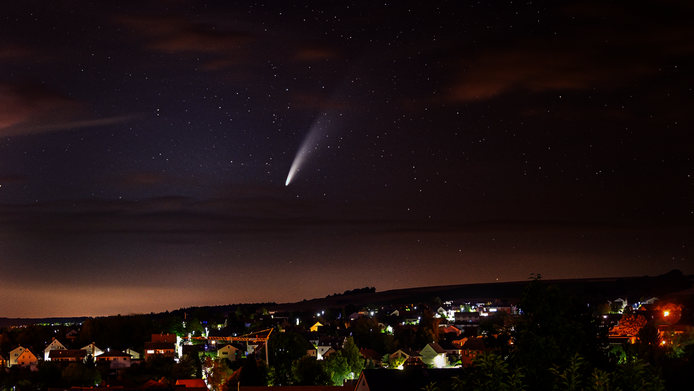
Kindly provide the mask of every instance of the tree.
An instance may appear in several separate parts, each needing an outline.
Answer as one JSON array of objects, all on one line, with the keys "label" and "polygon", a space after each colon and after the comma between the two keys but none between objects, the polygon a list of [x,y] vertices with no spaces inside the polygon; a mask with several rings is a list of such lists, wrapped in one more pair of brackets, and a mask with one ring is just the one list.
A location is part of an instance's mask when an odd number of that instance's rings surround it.
[{"label": "tree", "polygon": [[397,369],[399,368],[405,363],[406,359],[404,356],[398,356],[390,358],[389,356],[386,356],[387,360],[384,359],[384,365],[387,365],[388,370],[389,369]]},{"label": "tree", "polygon": [[632,360],[626,364],[619,366],[614,374],[613,384],[615,385],[615,390],[641,390],[664,391],[665,389],[663,381],[660,377],[659,370],[640,359]]},{"label": "tree", "polygon": [[555,388],[568,391],[578,391],[583,390],[582,383],[583,385],[583,379],[581,373],[582,368],[584,364],[584,360],[577,353],[570,361],[568,365],[562,372],[558,366],[551,368],[551,372],[555,375]]},{"label": "tree", "polygon": [[589,360],[592,365],[606,366],[607,360],[605,353],[606,339],[605,330],[600,329],[599,324],[586,307],[561,295],[557,286],[546,287],[539,276],[531,281],[524,291],[519,305],[522,315],[513,333],[514,343],[510,360],[514,367],[523,370],[528,386],[534,390],[551,390],[553,386],[553,379],[550,369],[556,365],[564,369],[577,353]]},{"label": "tree", "polygon": [[274,385],[288,385],[292,372],[292,366],[293,362],[305,356],[308,349],[312,347],[309,342],[304,339],[300,334],[293,332],[285,332],[283,333],[273,333],[268,341],[270,363],[274,369]]},{"label": "tree", "polygon": [[81,363],[71,363],[62,371],[62,381],[71,386],[86,387],[98,385],[101,381],[101,376],[99,372],[94,369],[88,368]]},{"label": "tree", "polygon": [[422,389],[424,391],[441,391],[441,389],[437,384],[436,382],[433,382],[429,384],[424,386]]},{"label": "tree", "polygon": [[45,389],[51,388],[55,388],[59,386],[62,376],[62,371],[60,366],[58,363],[51,361],[39,361],[37,367],[39,375],[40,388]]},{"label": "tree", "polygon": [[330,377],[326,372],[322,364],[314,357],[309,356],[305,356],[295,361],[292,365],[292,375],[295,385],[301,385],[312,386],[329,385],[332,383]]},{"label": "tree", "polygon": [[642,327],[646,325],[647,321],[645,317],[641,315],[628,314],[624,314],[620,320],[618,325],[615,329],[616,332],[621,335],[628,335],[633,336],[637,336]]},{"label": "tree", "polygon": [[376,341],[378,336],[382,334],[380,326],[377,320],[374,318],[362,316],[357,321],[353,329],[354,338],[360,347],[373,349],[377,343]]},{"label": "tree", "polygon": [[146,371],[150,379],[157,380],[163,377],[170,378],[172,377],[172,373],[174,362],[174,358],[161,355],[153,355],[148,357],[145,366]]},{"label": "tree", "polygon": [[324,361],[324,367],[326,372],[330,378],[333,385],[337,386],[341,386],[344,384],[344,380],[350,378],[350,370],[349,366],[348,361],[344,356],[342,350],[336,352],[329,355]]},{"label": "tree", "polygon": [[654,366],[658,362],[662,355],[662,350],[660,347],[660,340],[658,328],[654,323],[648,323],[643,327],[642,327],[637,336],[637,349],[639,357]]},{"label": "tree", "polygon": [[341,350],[342,354],[346,360],[350,375],[349,379],[353,379],[359,376],[364,368],[364,358],[361,354],[359,350],[352,337],[347,337],[345,341],[344,346]]},{"label": "tree", "polygon": [[202,336],[205,330],[200,321],[196,318],[193,318],[185,322],[184,333],[193,335],[194,336]]},{"label": "tree", "polygon": [[425,309],[422,313],[417,330],[415,334],[415,341],[416,345],[422,347],[429,343],[439,341],[438,327],[442,319],[435,318],[431,310]]},{"label": "tree", "polygon": [[269,373],[267,364],[263,360],[257,361],[254,355],[249,355],[246,359],[244,364],[241,369],[239,380],[242,386],[268,386]]},{"label": "tree", "polygon": [[224,360],[218,359],[213,359],[207,355],[203,363],[203,368],[208,385],[212,391],[222,391],[225,380],[229,377],[232,373],[225,364]]},{"label": "tree", "polygon": [[196,373],[196,364],[193,355],[197,357],[197,353],[194,352],[190,355],[185,356],[173,365],[171,372],[171,377],[174,382],[180,379],[190,379],[195,377]]},{"label": "tree", "polygon": [[493,352],[481,354],[474,359],[472,369],[468,376],[464,379],[453,379],[453,388],[457,390],[467,390],[469,389],[479,391],[506,390],[511,391],[526,389],[523,374],[519,371],[514,372],[510,370],[508,365],[501,356]]}]

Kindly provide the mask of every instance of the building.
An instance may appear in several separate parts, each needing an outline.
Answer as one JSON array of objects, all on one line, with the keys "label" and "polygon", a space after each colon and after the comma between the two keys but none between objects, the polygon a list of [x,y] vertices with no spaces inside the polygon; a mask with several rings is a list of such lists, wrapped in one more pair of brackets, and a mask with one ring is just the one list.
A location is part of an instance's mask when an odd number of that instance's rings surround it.
[{"label": "building", "polygon": [[176,350],[177,336],[174,334],[165,334],[152,334],[151,342],[146,342],[144,348],[144,358],[145,362],[150,356],[156,355],[160,355],[172,358],[176,356]]},{"label": "building", "polygon": [[146,342],[144,346],[144,359],[146,360],[150,357],[154,355],[160,355],[168,357],[175,357],[176,350],[174,343],[158,342]]},{"label": "building", "polygon": [[171,343],[175,344],[177,341],[177,335],[175,334],[166,334],[160,333],[162,334],[152,334],[151,338],[151,342],[158,343]]},{"label": "building", "polygon": [[49,361],[60,362],[84,362],[88,354],[86,350],[80,349],[61,349],[59,350],[51,350],[49,353]]},{"label": "building", "polygon": [[236,361],[239,357],[241,350],[233,346],[230,344],[227,345],[217,350],[217,356],[218,358],[227,359],[232,362]]},{"label": "building", "polygon": [[95,344],[96,343],[92,343],[88,345],[81,348],[81,350],[85,350],[86,351],[88,355],[92,355],[92,357],[96,357],[102,354],[104,350],[99,349]]},{"label": "building", "polygon": [[446,351],[438,344],[433,342],[426,345],[419,353],[422,361],[426,364],[431,367],[438,368],[443,368],[448,365],[447,360],[447,355]]},{"label": "building", "polygon": [[38,358],[28,349],[25,349],[22,353],[17,360],[17,365],[24,367],[30,367],[32,370],[36,370],[36,366],[38,362]]},{"label": "building", "polygon": [[44,360],[46,361],[50,361],[49,354],[51,350],[65,350],[66,348],[63,344],[58,341],[57,339],[53,338],[51,342],[47,346],[44,350]]},{"label": "building", "polygon": [[96,363],[106,362],[109,364],[109,368],[114,369],[120,369],[129,368],[131,365],[131,355],[129,354],[113,350],[115,351],[108,351],[101,354],[96,358]]}]

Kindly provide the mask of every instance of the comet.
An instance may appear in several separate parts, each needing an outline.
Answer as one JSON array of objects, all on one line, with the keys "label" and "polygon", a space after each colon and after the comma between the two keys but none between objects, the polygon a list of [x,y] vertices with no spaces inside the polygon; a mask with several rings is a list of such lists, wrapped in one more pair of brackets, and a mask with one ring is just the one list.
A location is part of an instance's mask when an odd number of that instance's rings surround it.
[{"label": "comet", "polygon": [[[312,154],[318,151],[322,137],[325,131],[325,128],[322,124],[321,118],[319,118],[312,124],[294,158],[286,179],[285,186],[288,186],[301,169],[301,168]],[[326,117],[329,114],[324,112],[321,117]],[[326,118],[326,122],[330,122],[330,120]]]}]

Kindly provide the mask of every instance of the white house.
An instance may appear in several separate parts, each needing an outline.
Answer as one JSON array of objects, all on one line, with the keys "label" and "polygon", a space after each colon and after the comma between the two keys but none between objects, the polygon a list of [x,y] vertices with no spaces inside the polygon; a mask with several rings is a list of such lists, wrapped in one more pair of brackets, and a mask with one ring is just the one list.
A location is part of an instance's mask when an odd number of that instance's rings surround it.
[{"label": "white house", "polygon": [[86,351],[88,355],[93,355],[91,356],[95,358],[98,356],[104,353],[104,351],[100,349],[93,343],[90,344],[80,349]]},{"label": "white house", "polygon": [[317,352],[317,358],[318,360],[322,360],[326,357],[326,353],[328,353],[332,349],[334,353],[334,350],[331,346],[327,345],[318,345],[320,346],[316,346]]},{"label": "white house", "polygon": [[129,354],[131,356],[131,360],[139,360],[141,355],[138,352],[131,349],[126,349],[125,353]]},{"label": "white house", "polygon": [[19,357],[26,349],[26,348],[20,346],[15,349],[11,351],[10,352],[8,356],[7,365],[9,367],[16,365],[17,365],[17,361]]},{"label": "white house", "polygon": [[232,345],[229,344],[217,350],[217,357],[220,358],[225,358],[232,362],[236,361],[237,358],[240,350]]},{"label": "white house", "polygon": [[46,348],[44,350],[44,360],[46,361],[50,361],[49,355],[51,350],[66,350],[66,348],[61,342],[54,338],[53,339],[50,344],[48,344]]},{"label": "white house", "polygon": [[438,344],[433,342],[426,345],[419,353],[423,362],[428,365],[437,368],[444,368],[447,364],[446,351]]},{"label": "white house", "polygon": [[108,362],[111,369],[116,369],[129,368],[131,364],[131,358],[130,354],[129,354],[113,350],[115,351],[108,351],[101,354],[96,358],[96,362]]}]

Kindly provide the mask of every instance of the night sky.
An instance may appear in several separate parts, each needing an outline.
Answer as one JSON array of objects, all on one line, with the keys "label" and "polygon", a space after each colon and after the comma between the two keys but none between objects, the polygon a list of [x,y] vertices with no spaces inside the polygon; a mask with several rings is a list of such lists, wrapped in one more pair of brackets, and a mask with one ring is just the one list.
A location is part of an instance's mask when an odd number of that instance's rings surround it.
[{"label": "night sky", "polygon": [[657,275],[675,269],[694,274],[694,23],[694,7],[690,1],[501,2],[441,1],[350,2],[110,1],[57,0],[53,1],[4,1],[0,7],[0,317],[93,316],[172,310],[188,306],[270,301],[290,303],[371,285],[381,290],[420,286],[525,280],[532,272],[555,278]]}]

